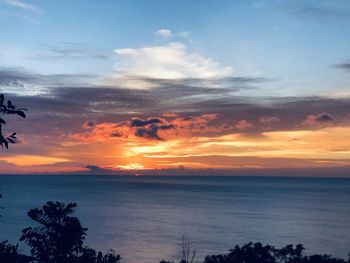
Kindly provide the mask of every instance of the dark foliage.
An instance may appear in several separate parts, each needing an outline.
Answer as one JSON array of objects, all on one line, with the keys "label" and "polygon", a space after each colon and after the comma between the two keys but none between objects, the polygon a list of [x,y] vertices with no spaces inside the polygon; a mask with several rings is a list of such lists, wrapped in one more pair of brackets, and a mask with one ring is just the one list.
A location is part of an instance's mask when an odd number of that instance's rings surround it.
[{"label": "dark foliage", "polygon": [[79,262],[90,263],[116,263],[120,261],[121,259],[120,255],[118,255],[112,250],[111,250],[107,253],[104,255],[100,252],[96,253],[95,249],[87,248],[88,247],[84,248],[82,254],[79,258]]},{"label": "dark foliage", "polygon": [[332,257],[329,255],[314,255],[307,257],[307,260],[303,262],[312,263],[346,263],[345,260],[337,258]]},{"label": "dark foliage", "polygon": [[264,246],[260,243],[254,243],[250,243],[246,244],[241,247],[237,245],[232,249],[230,250],[228,254],[222,255],[213,255],[205,257],[205,263],[242,263],[273,263],[277,262],[274,254],[275,250],[273,246],[268,245]]},{"label": "dark foliage", "polygon": [[204,263],[346,263],[345,259],[335,258],[328,255],[317,255],[305,256],[303,255],[304,247],[300,244],[295,246],[291,245],[286,246],[280,249],[275,248],[274,246],[266,245],[264,246],[260,243],[251,243],[246,244],[241,247],[237,246],[230,250],[228,254],[220,255],[211,255],[206,257]]},{"label": "dark foliage", "polygon": [[35,260],[39,262],[75,262],[74,259],[78,257],[82,252],[82,247],[86,234],[87,229],[82,227],[78,219],[78,218],[70,216],[74,211],[76,204],[70,203],[66,205],[59,202],[52,202],[50,201],[40,209],[36,208],[29,211],[28,216],[40,225],[36,227],[30,227],[23,230],[20,241],[25,241],[31,248],[31,252]]},{"label": "dark foliage", "polygon": [[4,241],[0,243],[0,262],[3,263],[27,263],[31,262],[31,257],[19,254],[18,251],[18,245],[15,245],[15,246],[8,243],[7,241]]},{"label": "dark foliage", "polygon": [[81,262],[92,263],[117,263],[121,258],[112,251],[104,255],[100,252],[97,253],[93,248],[83,247],[87,229],[82,227],[78,218],[72,216],[77,205],[74,203],[65,204],[60,202],[55,202],[49,201],[40,209],[37,208],[29,210],[28,215],[32,220],[36,221],[39,225],[35,227],[29,227],[22,230],[22,235],[19,241],[24,241],[31,247],[31,251],[33,262],[44,263],[77,263]]},{"label": "dark foliage", "polygon": [[[18,108],[11,103],[10,99],[6,102],[3,94],[0,94],[0,114],[7,115],[17,115],[25,118],[26,116],[24,112],[28,109]],[[4,146],[8,149],[9,142],[10,143],[14,144],[15,143],[17,139],[16,137],[16,133],[13,133],[7,136],[4,136],[2,132],[2,126],[7,123],[6,122],[5,120],[0,117],[0,144],[3,148]]]}]

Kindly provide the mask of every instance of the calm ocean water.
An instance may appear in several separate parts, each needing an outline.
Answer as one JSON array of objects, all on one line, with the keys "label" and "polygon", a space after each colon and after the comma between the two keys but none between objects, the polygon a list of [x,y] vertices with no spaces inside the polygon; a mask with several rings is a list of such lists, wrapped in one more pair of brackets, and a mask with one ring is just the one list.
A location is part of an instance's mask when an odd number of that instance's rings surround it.
[{"label": "calm ocean water", "polygon": [[[84,226],[89,227],[87,242],[88,246],[105,251],[108,247],[115,249],[123,258],[124,263],[156,263],[163,259],[180,259],[180,241],[183,234],[189,239],[198,256],[196,260],[202,260],[206,254],[225,252],[236,244],[242,244],[249,241],[260,241],[280,246],[292,243],[303,243],[310,253],[327,253],[346,258],[350,248],[350,179],[306,178],[238,177],[146,177],[100,176],[49,176],[37,175],[9,176],[1,175],[0,180],[1,193],[5,196],[1,201],[0,238],[16,242],[23,228],[32,224],[26,214],[30,208],[39,207],[49,200],[78,203],[77,215]],[[26,246],[21,243],[21,249],[26,251]]]}]

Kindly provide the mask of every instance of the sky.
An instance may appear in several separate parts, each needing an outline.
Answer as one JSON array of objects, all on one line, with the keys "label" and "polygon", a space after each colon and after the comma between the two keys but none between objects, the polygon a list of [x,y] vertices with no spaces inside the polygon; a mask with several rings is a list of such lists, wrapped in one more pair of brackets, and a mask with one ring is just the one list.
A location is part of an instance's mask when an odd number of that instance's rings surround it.
[{"label": "sky", "polygon": [[17,106],[28,109],[26,120],[16,116],[7,116],[3,131],[9,134],[16,130],[19,141],[8,150],[0,148],[0,173],[100,173],[123,174],[232,174],[236,172],[278,170],[298,175],[300,170],[331,171],[332,175],[349,167],[350,153],[350,38],[350,2],[346,0],[326,1],[257,1],[212,0],[194,1],[140,1],[108,1],[86,0],[82,1],[0,0],[0,91]]}]

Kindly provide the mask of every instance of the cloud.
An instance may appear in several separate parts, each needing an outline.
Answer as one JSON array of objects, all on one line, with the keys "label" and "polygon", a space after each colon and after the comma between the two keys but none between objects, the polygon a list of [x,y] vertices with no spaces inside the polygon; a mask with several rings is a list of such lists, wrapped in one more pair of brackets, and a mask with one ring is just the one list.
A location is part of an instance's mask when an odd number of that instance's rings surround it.
[{"label": "cloud", "polygon": [[253,126],[255,125],[250,122],[246,120],[241,120],[235,125],[235,129],[236,128],[239,130],[245,130],[255,127]]},{"label": "cloud", "polygon": [[141,120],[136,118],[131,121],[131,126],[134,127],[142,127],[146,126],[150,124],[159,124],[163,122],[163,120],[159,118],[150,118],[146,120]]},{"label": "cloud", "polygon": [[226,131],[232,130],[233,127],[228,124],[219,121],[218,114],[212,113],[206,113],[196,116],[190,115],[186,117],[181,117],[179,116],[171,121],[170,123],[174,124],[178,132],[185,136],[195,136],[202,135],[204,136],[209,134],[225,132]]},{"label": "cloud", "polygon": [[159,118],[149,118],[145,120],[135,118],[131,120],[130,126],[132,127],[136,127],[135,136],[149,139],[162,140],[164,139],[159,135],[159,131],[161,131],[175,129],[175,127],[173,124],[169,124],[166,120]]},{"label": "cloud", "polygon": [[95,127],[96,124],[95,121],[91,120],[87,121],[85,121],[82,126],[84,129],[87,129]]},{"label": "cloud", "polygon": [[24,70],[13,68],[0,68],[0,86],[18,86],[22,87],[24,82],[25,83],[29,83],[34,81],[38,77],[33,74],[28,73]]},{"label": "cloud", "polygon": [[[234,125],[243,120],[253,123],[263,116],[274,117],[278,112],[278,117],[284,122],[274,122],[270,131],[279,130],[293,130],[300,126],[300,121],[313,112],[332,112],[332,117],[338,120],[337,124],[342,124],[344,116],[348,115],[350,104],[350,100],[346,98],[339,99],[316,97],[280,98],[248,98],[237,95],[237,91],[254,88],[267,80],[263,78],[241,77],[226,77],[215,81],[199,79],[171,80],[149,80],[157,83],[156,87],[149,90],[129,89],[123,88],[116,84],[112,86],[101,86],[85,84],[90,82],[92,76],[62,75],[43,75],[29,72],[22,69],[0,68],[0,90],[19,106],[30,109],[29,119],[19,122],[14,122],[14,131],[24,132],[35,135],[55,136],[69,133],[74,134],[83,132],[81,127],[84,122],[94,120],[96,125],[104,123],[114,124],[129,121],[136,117],[141,120],[147,120],[150,116],[161,117],[171,124],[175,125],[176,129],[164,130],[157,130],[158,136],[166,140],[178,136],[182,137],[199,135],[226,134],[236,129]],[[88,135],[81,136],[83,140],[101,141],[126,139],[127,135],[135,135],[136,127],[131,128],[129,122],[128,126],[123,125],[123,130],[119,127],[95,127],[96,137]],[[241,133],[266,131],[263,126],[256,125],[248,130],[240,130]],[[33,94],[26,91],[28,87],[35,87],[41,91]],[[171,116],[163,116],[163,113],[171,113]],[[219,85],[220,89],[212,86]],[[314,126],[315,129],[323,126]],[[13,130],[8,126],[9,131]],[[55,139],[50,142],[55,143]]]},{"label": "cloud", "polygon": [[161,138],[158,132],[164,130],[170,130],[175,128],[174,125],[161,125],[153,124],[143,128],[137,128],[135,134],[138,137],[146,138],[151,139],[159,140],[163,140],[163,138]]},{"label": "cloud", "polygon": [[52,173],[50,174],[65,173],[82,173],[86,172],[87,169],[81,167],[81,164],[79,165],[73,163],[67,162],[63,162],[55,163],[51,164],[23,165],[20,166],[15,164],[9,163],[3,160],[0,160],[1,171],[0,172],[2,174],[28,174],[30,173],[35,174]]},{"label": "cloud", "polygon": [[79,133],[72,134],[71,138],[80,140],[84,142],[112,142],[117,139],[118,140],[125,139],[129,138],[131,141],[133,136],[146,139],[155,140],[165,140],[160,132],[175,129],[175,125],[168,123],[165,119],[157,118],[150,118],[142,120],[142,119],[133,118],[131,121],[123,121],[115,123],[110,122],[108,123],[95,124],[93,127],[87,127],[86,121],[82,127],[91,129],[90,131]]},{"label": "cloud", "polygon": [[334,66],[337,68],[350,72],[350,60],[348,61],[343,63],[337,64]]},{"label": "cloud", "polygon": [[82,168],[88,169],[89,172],[95,175],[99,175],[102,174],[106,175],[109,174],[113,174],[117,172],[118,171],[113,170],[109,168],[105,168],[95,165],[87,165]]},{"label": "cloud", "polygon": [[[16,11],[0,10],[0,16],[6,16],[18,18],[24,20],[26,22],[28,22],[36,25],[40,24],[40,20],[39,20],[28,15],[26,15],[20,12]],[[10,57],[8,53],[7,55],[9,57]]]},{"label": "cloud", "polygon": [[190,36],[190,31],[182,31],[178,33],[178,36],[186,38]]},{"label": "cloud", "polygon": [[169,38],[173,36],[173,34],[171,30],[167,29],[161,29],[153,33],[156,35],[158,35],[165,38]]},{"label": "cloud", "polygon": [[[300,124],[300,120],[312,112],[332,112],[332,116],[340,121],[347,115],[350,104],[350,99],[310,98],[273,98],[262,103],[253,99],[236,96],[230,89],[216,89],[187,86],[174,86],[168,85],[150,90],[143,90],[125,89],[117,87],[71,87],[48,89],[46,93],[34,96],[29,96],[23,92],[18,94],[8,94],[8,98],[15,102],[19,106],[30,109],[29,119],[16,123],[15,131],[26,131],[31,134],[74,133],[81,132],[81,126],[84,122],[94,120],[96,125],[103,123],[117,123],[132,119],[136,116],[142,120],[147,120],[151,116],[160,116],[177,127],[176,132],[185,134],[205,134],[221,132],[226,133],[232,128],[233,124],[243,120],[251,122],[263,116],[274,116],[278,111],[279,117],[285,122],[275,122],[272,130],[293,130]],[[256,124],[248,132],[260,132],[262,127]],[[118,136],[124,138],[124,132],[117,129],[113,136]],[[12,92],[14,88],[2,88],[1,92]],[[114,130],[106,132],[104,138],[110,138]],[[171,116],[162,116],[164,112],[171,113]],[[134,134],[135,130],[126,134]],[[45,119],[45,126],[41,121]]]},{"label": "cloud", "polygon": [[11,6],[13,6],[21,9],[28,10],[40,13],[43,13],[43,11],[37,7],[33,5],[27,3],[23,1],[17,0],[4,0],[5,3]]},{"label": "cloud", "polygon": [[277,125],[280,124],[281,120],[277,117],[273,116],[262,116],[259,120],[260,124],[262,124],[262,129],[265,130],[272,130],[273,126],[275,129]]},{"label": "cloud", "polygon": [[[10,126],[6,127],[9,132],[16,131],[25,143],[17,145],[6,154],[21,156],[27,155],[44,156],[68,160],[76,166],[91,163],[103,166],[110,165],[114,167],[130,163],[140,163],[148,167],[161,167],[152,156],[170,156],[164,158],[174,164],[178,162],[188,162],[189,167],[205,167],[219,165],[214,158],[211,164],[205,156],[193,161],[187,159],[201,154],[216,155],[231,155],[230,164],[235,163],[235,155],[253,155],[262,154],[278,156],[315,155],[320,148],[313,148],[304,142],[312,142],[315,147],[322,137],[339,148],[344,147],[342,142],[349,130],[341,120],[349,113],[350,99],[310,97],[286,98],[247,98],[238,96],[229,89],[216,89],[208,88],[208,96],[204,96],[206,89],[201,87],[193,88],[193,83],[177,87],[165,82],[161,87],[150,90],[138,90],[99,86],[93,87],[76,86],[48,89],[46,94],[31,96],[20,94],[6,94],[16,105],[30,109],[27,119],[19,121],[15,119],[8,122]],[[301,127],[301,121],[311,113],[328,113],[328,117],[318,114],[308,118],[308,123],[333,123],[329,119],[337,120],[338,125],[333,127],[326,133],[322,130],[326,125],[317,125]],[[272,118],[277,115],[283,122],[274,122],[271,129],[266,132],[259,123],[262,116]],[[233,81],[237,86],[260,82],[247,78]],[[332,153],[322,153],[324,158],[326,154],[342,158],[347,151]],[[249,163],[247,160],[241,164],[252,165],[265,165],[267,160]],[[292,152],[287,150],[296,147]]]},{"label": "cloud", "polygon": [[259,121],[262,124],[266,124],[279,123],[280,121],[281,120],[277,117],[271,116],[264,116],[260,118]]},{"label": "cloud", "polygon": [[79,140],[83,142],[112,142],[116,140],[126,140],[133,141],[138,138],[150,140],[168,140],[182,138],[188,138],[194,136],[204,136],[226,132],[233,130],[233,126],[223,123],[215,123],[215,121],[219,121],[217,114],[201,114],[203,115],[182,117],[177,115],[172,115],[164,116],[164,118],[156,117],[148,117],[143,119],[139,118],[131,118],[131,120],[125,120],[118,122],[105,122],[103,123],[90,125],[90,121],[84,122],[82,127],[89,130],[87,131],[75,133],[70,135],[71,138]]},{"label": "cloud", "polygon": [[89,45],[83,43],[69,42],[60,42],[55,44],[49,44],[43,45],[44,51],[38,55],[32,56],[36,59],[84,59],[89,58],[101,60],[106,60],[110,58],[106,53],[96,49]]},{"label": "cloud", "polygon": [[341,10],[336,10],[318,7],[310,6],[305,6],[307,7],[302,7],[298,9],[293,11],[292,14],[300,18],[305,19],[309,19],[317,21],[326,22],[328,22],[335,19],[349,19],[350,15],[346,13]]},{"label": "cloud", "polygon": [[217,62],[212,59],[203,56],[197,53],[189,52],[188,48],[183,44],[179,43],[170,43],[164,46],[160,46],[148,47],[137,49],[126,48],[122,49],[116,49],[115,52],[119,58],[119,62],[115,64],[115,77],[119,78],[131,76],[140,78],[144,78],[166,80],[192,79],[215,78],[222,78],[231,76],[232,72],[232,68],[222,66]]},{"label": "cloud", "polygon": [[303,125],[308,126],[320,126],[322,127],[331,126],[335,124],[335,120],[333,116],[331,114],[327,113],[321,113],[317,115],[308,115],[306,119],[303,121]]},{"label": "cloud", "polygon": [[172,38],[173,37],[177,37],[186,38],[190,36],[191,32],[189,31],[181,31],[177,33],[175,33],[168,29],[161,29],[153,33],[166,39]]},{"label": "cloud", "polygon": [[80,86],[84,84],[86,88],[92,84],[85,84],[90,83],[98,76],[90,74],[52,74],[44,75],[31,72],[19,67],[0,67],[0,88],[6,89],[11,88],[11,93],[19,94],[24,95],[35,95],[47,93],[54,92],[54,88],[58,86],[61,87],[66,85],[73,86]]},{"label": "cloud", "polygon": [[[128,138],[132,131],[129,127],[128,123],[124,122],[116,123],[108,122],[96,124],[92,127],[88,127],[88,131],[70,134],[69,137],[73,139],[76,139],[80,141],[85,143],[104,142],[108,142],[113,143],[117,138],[118,140]],[[86,130],[86,121],[83,126]]]}]

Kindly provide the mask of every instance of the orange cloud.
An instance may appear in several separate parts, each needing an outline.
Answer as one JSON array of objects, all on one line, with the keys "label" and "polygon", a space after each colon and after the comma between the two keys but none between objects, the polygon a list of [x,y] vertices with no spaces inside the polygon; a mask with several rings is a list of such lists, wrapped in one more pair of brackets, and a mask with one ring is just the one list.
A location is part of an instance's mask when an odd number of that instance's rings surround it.
[{"label": "orange cloud", "polygon": [[220,133],[229,131],[233,129],[231,125],[223,123],[224,124],[213,124],[213,122],[218,119],[219,114],[204,114],[197,116],[190,116],[181,118],[179,117],[170,122],[170,123],[174,125],[179,133],[184,136],[189,136],[212,133]]},{"label": "orange cloud", "polygon": [[116,140],[122,140],[137,141],[138,139],[159,140],[167,140],[185,137],[189,137],[200,134],[228,132],[234,128],[230,125],[226,124],[213,124],[209,123],[219,118],[217,114],[205,114],[197,116],[180,117],[174,114],[164,114],[168,119],[157,117],[150,117],[146,119],[134,118],[130,120],[116,123],[109,122],[98,124],[90,121],[83,124],[82,127],[88,131],[80,133],[71,134],[70,137],[86,143],[93,142],[112,142]]},{"label": "orange cloud", "polygon": [[106,142],[112,142],[116,139],[124,139],[128,137],[131,131],[130,127],[123,123],[113,123],[107,122],[105,123],[97,124],[93,126],[86,125],[86,123],[83,124],[83,128],[87,129],[87,128],[91,129],[91,130],[80,133],[71,134],[70,137],[76,139],[85,143]]}]

